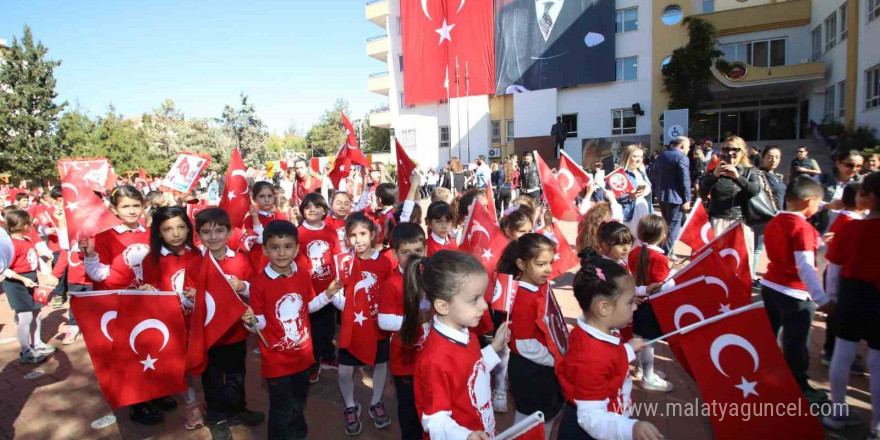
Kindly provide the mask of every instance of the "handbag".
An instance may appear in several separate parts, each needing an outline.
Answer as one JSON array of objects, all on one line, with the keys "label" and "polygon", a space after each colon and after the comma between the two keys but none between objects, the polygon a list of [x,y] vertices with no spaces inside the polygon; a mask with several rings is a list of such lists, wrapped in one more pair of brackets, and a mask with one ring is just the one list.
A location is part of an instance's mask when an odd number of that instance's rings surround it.
[{"label": "handbag", "polygon": [[[759,180],[761,184],[761,190],[747,201],[744,211],[744,218],[745,222],[749,227],[753,227],[763,225],[769,222],[776,214],[778,209],[769,184],[765,176],[762,172],[758,171]],[[753,168],[749,168],[750,174]]]}]

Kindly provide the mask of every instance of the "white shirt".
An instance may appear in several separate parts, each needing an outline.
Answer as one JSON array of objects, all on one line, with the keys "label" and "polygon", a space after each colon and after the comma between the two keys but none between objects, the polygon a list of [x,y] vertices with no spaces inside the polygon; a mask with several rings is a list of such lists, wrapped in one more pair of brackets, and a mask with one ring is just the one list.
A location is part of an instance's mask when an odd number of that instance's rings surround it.
[{"label": "white shirt", "polygon": [[6,270],[14,257],[14,247],[10,237],[5,229],[0,228],[0,273]]},{"label": "white shirt", "polygon": [[562,5],[564,0],[535,0],[536,15],[540,30],[540,23],[545,11],[545,3],[553,3],[548,12],[551,18],[552,23],[547,36],[544,36],[544,40],[547,41],[549,37],[561,11]]}]

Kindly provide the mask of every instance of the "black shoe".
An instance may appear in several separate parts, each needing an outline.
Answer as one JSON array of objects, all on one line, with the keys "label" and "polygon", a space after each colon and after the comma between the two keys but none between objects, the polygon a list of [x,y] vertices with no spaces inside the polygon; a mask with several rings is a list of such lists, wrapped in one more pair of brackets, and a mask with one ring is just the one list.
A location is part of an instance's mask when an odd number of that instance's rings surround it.
[{"label": "black shoe", "polygon": [[232,440],[232,436],[227,420],[223,420],[218,422],[209,422],[208,427],[211,434],[213,440]]},{"label": "black shoe", "polygon": [[256,426],[260,424],[265,420],[265,416],[262,412],[245,409],[230,417],[227,422],[229,426],[236,426],[240,425],[249,426]]},{"label": "black shoe", "polygon": [[153,425],[161,423],[164,419],[164,415],[147,402],[143,402],[141,403],[135,404],[130,407],[130,418],[133,422],[145,425]]},{"label": "black shoe", "polygon": [[157,398],[150,401],[150,402],[156,409],[164,411],[168,411],[176,408],[178,405],[175,399],[170,396],[165,396],[163,397]]}]

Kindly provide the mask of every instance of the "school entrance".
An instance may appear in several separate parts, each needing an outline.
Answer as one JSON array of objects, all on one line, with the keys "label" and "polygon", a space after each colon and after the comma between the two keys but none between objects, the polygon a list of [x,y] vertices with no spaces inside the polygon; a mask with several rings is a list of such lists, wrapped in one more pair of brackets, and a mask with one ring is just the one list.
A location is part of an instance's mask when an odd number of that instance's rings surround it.
[{"label": "school entrance", "polygon": [[[769,97],[767,98],[743,98],[724,101],[714,101],[701,106],[695,119],[693,132],[696,139],[708,139],[714,142],[718,142],[731,135],[737,135],[750,142],[757,141],[800,139],[802,119],[798,97]],[[807,109],[803,109],[805,118]]]}]

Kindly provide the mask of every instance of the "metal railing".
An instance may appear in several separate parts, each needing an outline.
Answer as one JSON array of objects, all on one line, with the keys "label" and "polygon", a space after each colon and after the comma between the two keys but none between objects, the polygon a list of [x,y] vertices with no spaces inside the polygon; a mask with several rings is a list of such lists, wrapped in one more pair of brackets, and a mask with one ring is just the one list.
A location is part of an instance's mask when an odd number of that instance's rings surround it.
[{"label": "metal railing", "polygon": [[386,71],[387,72],[382,72],[376,73],[369,75],[369,78],[379,78],[383,77],[388,76],[388,72]]},{"label": "metal railing", "polygon": [[381,35],[375,36],[367,39],[367,41],[368,43],[381,40],[383,39],[387,39],[388,37],[388,35],[387,34],[383,34]]},{"label": "metal railing", "polygon": [[387,0],[371,0],[366,3],[367,6],[384,2],[387,2]]}]

